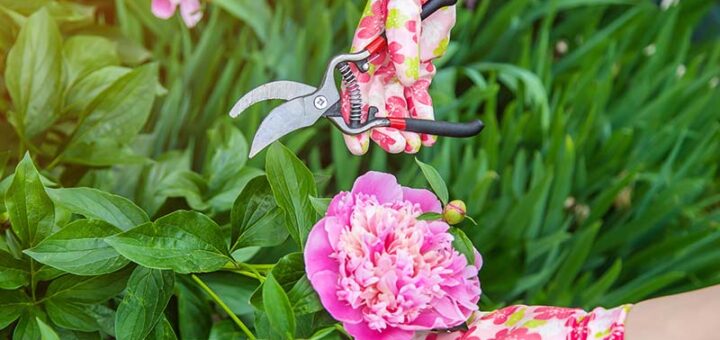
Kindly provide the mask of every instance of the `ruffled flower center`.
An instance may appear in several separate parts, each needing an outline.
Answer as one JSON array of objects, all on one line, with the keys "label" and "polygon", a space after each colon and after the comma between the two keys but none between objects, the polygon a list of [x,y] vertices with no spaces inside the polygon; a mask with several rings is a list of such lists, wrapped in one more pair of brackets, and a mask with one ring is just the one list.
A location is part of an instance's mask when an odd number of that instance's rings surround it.
[{"label": "ruffled flower center", "polygon": [[338,242],[332,255],[340,264],[338,298],[348,303],[355,309],[360,309],[370,329],[383,330],[389,326],[394,327],[412,322],[425,310],[446,296],[448,287],[463,285],[464,272],[467,265],[465,258],[452,248],[452,236],[447,232],[447,224],[422,221],[416,219],[422,212],[418,205],[405,201],[382,205],[372,196],[356,194],[354,209],[350,212],[349,225],[344,226],[338,237]]}]

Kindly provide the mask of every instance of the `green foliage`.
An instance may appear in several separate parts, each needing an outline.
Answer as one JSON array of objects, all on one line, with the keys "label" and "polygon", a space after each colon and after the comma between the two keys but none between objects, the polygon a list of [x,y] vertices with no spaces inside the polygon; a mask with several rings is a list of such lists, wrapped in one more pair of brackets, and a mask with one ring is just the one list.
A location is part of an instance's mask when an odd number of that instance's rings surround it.
[{"label": "green foliage", "polygon": [[27,153],[16,169],[12,182],[5,195],[5,204],[9,217],[9,221],[13,231],[23,246],[33,246],[46,237],[51,233],[54,221],[54,212],[53,205],[42,184],[39,175]]},{"label": "green foliage", "polygon": [[283,338],[292,339],[295,337],[295,328],[296,330],[295,317],[289,299],[282,287],[271,274],[268,276],[263,284],[262,293],[264,309],[267,314],[270,326],[276,332],[280,334]]},{"label": "green foliage", "polygon": [[231,212],[231,220],[234,243],[231,250],[253,246],[258,247],[265,247],[276,246],[284,242],[289,232],[283,225],[283,213],[276,203],[266,177],[258,177],[249,182],[237,198]]},{"label": "green foliage", "polygon": [[[131,275],[127,285],[127,291],[117,310],[115,322],[115,328],[118,339],[143,339],[151,333],[163,316],[163,312],[173,292],[175,277],[174,272],[147,268],[138,266]],[[164,322],[160,322],[160,333],[164,333]]]},{"label": "green foliage", "polygon": [[274,103],[257,104],[233,122],[224,116],[237,98],[256,85],[279,78],[317,84],[331,55],[347,50],[364,1],[297,0],[204,2],[204,19],[191,31],[177,18],[165,21],[152,17],[147,0],[99,1],[0,1],[0,205],[0,338],[71,338],[343,338],[342,329],[323,309],[305,274],[302,250],[311,227],[326,212],[331,195],[350,188],[356,177],[369,169],[394,173],[404,186],[429,187],[444,201],[461,199],[478,226],[453,228],[454,246],[472,261],[471,243],[483,254],[481,310],[514,303],[582,306],[610,306],[720,283],[720,175],[720,37],[703,27],[713,2],[688,0],[666,9],[634,0],[478,1],[474,9],[461,4],[447,56],[440,60],[431,90],[437,119],[456,121],[481,118],[487,126],[477,139],[442,139],[417,155],[387,155],[374,145],[366,157],[350,156],[337,129],[324,122],[292,134],[253,159],[247,159],[248,140]]},{"label": "green foliage", "polygon": [[424,176],[437,196],[444,206],[449,202],[449,196],[448,189],[444,181],[436,169],[416,159],[416,162],[419,166]]},{"label": "green foliage", "polygon": [[208,217],[199,213],[190,211],[178,211],[157,219],[155,222],[140,225],[125,232],[106,238],[106,241],[125,257],[145,267],[159,269],[168,269],[181,273],[206,272],[214,271],[219,269],[231,259],[226,242],[223,238],[218,225]]},{"label": "green foliage", "polygon": [[15,105],[14,110],[8,118],[17,130],[19,135],[25,138],[31,138],[48,128],[58,117],[58,105],[61,99],[61,93],[57,90],[61,87],[62,77],[62,40],[58,26],[47,9],[43,8],[29,17],[22,27],[12,48],[8,53],[5,77],[6,88]]},{"label": "green foliage", "polygon": [[131,201],[123,197],[91,188],[80,187],[78,188],[70,188],[50,189],[48,192],[54,203],[60,207],[72,213],[82,215],[86,217],[101,220],[123,230],[126,230],[138,225],[149,221],[148,215]]},{"label": "green foliage", "polygon": [[271,145],[266,158],[266,166],[267,178],[278,205],[285,213],[285,218],[289,233],[298,244],[303,247],[311,227],[317,219],[317,215],[310,200],[310,196],[317,196],[317,188],[312,174],[302,162],[289,149],[278,143]]},{"label": "green foliage", "polygon": [[39,262],[57,268],[66,272],[78,275],[100,275],[114,272],[128,264],[128,260],[103,240],[122,231],[121,230],[103,221],[83,219],[71,222],[62,229],[45,239],[35,246],[23,252]]},{"label": "green foliage", "polygon": [[468,264],[472,264],[476,263],[474,248],[471,240],[469,240],[466,234],[460,229],[455,227],[451,227],[449,231],[452,236],[453,234],[453,247],[459,252],[466,258]]}]

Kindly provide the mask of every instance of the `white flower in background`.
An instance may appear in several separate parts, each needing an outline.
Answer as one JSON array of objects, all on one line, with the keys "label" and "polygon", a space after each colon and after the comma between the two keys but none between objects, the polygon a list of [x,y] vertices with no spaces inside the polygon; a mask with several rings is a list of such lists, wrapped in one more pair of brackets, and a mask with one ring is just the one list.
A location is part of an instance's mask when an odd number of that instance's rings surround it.
[{"label": "white flower in background", "polygon": [[654,44],[650,44],[643,49],[644,54],[649,57],[650,56],[654,55],[656,52],[656,45]]},{"label": "white flower in background", "polygon": [[662,0],[660,6],[662,10],[666,10],[675,5],[679,4],[679,0]]},{"label": "white flower in background", "polygon": [[679,64],[676,70],[676,75],[680,78],[684,76],[687,70],[686,66],[683,64]]}]

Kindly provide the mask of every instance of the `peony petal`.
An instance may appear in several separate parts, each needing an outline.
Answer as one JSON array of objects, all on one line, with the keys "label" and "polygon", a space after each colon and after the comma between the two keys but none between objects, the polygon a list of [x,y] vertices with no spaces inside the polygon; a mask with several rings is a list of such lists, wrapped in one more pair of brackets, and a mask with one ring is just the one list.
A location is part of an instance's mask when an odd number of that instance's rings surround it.
[{"label": "peony petal", "polygon": [[421,209],[424,213],[429,212],[441,213],[442,209],[441,204],[436,195],[430,191],[425,189],[418,189],[403,187],[403,196],[404,200],[409,201],[413,203],[419,204]]},{"label": "peony petal", "polygon": [[202,18],[203,14],[199,0],[180,0],[180,10],[182,18],[185,23],[187,27],[191,28],[195,26]]},{"label": "peony petal", "polygon": [[357,340],[407,340],[412,339],[414,332],[397,328],[387,328],[381,331],[374,330],[369,328],[366,323],[362,322],[357,323],[343,323],[345,330]]},{"label": "peony petal", "polygon": [[475,249],[474,248],[475,260],[475,266],[479,272],[483,264],[483,259],[480,253]]},{"label": "peony petal", "polygon": [[317,223],[309,233],[304,252],[304,260],[306,267],[306,272],[309,277],[318,272],[325,270],[331,270],[337,273],[339,266],[336,260],[335,260],[329,256],[334,252],[329,242],[327,233],[325,229],[326,218],[323,218]]},{"label": "peony petal", "polygon": [[417,330],[440,329],[444,329],[456,326],[454,325],[448,324],[444,318],[432,309],[427,309],[419,314],[417,318],[408,324],[402,326],[403,329],[410,330]]},{"label": "peony petal", "polygon": [[341,192],[333,197],[330,203],[326,212],[326,216],[333,216],[339,219],[340,222],[346,225],[349,224],[349,218],[352,211],[355,205],[355,201],[353,195],[348,192]]},{"label": "peony petal", "polygon": [[345,225],[341,223],[337,218],[333,217],[329,217],[325,219],[325,224],[324,228],[327,234],[327,238],[332,248],[336,250],[339,242],[341,233]]},{"label": "peony petal", "polygon": [[465,317],[457,306],[456,302],[452,300],[448,297],[443,298],[435,301],[438,301],[433,304],[434,309],[441,315],[446,318],[452,320],[465,320]]},{"label": "peony petal", "polygon": [[168,19],[173,16],[176,9],[176,5],[170,0],[152,0],[151,9],[154,16],[161,19]]},{"label": "peony petal", "polygon": [[338,273],[327,270],[316,273],[309,278],[313,287],[319,295],[322,304],[335,320],[346,322],[356,323],[362,321],[362,312],[358,309],[353,309],[347,302],[338,300],[337,293],[339,287],[337,283],[338,279]]},{"label": "peony petal", "polygon": [[354,194],[363,193],[369,195],[374,195],[380,204],[387,203],[391,203],[402,200],[403,196],[402,187],[397,182],[396,178],[392,175],[384,173],[370,171],[365,174],[357,178],[353,186],[352,193]]}]

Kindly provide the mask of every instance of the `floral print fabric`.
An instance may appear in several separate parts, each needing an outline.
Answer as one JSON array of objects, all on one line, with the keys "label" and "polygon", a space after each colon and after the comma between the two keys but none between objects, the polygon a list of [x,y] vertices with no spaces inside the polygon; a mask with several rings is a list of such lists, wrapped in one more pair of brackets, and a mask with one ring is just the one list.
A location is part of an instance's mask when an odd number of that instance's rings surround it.
[{"label": "floral print fabric", "polygon": [[415,338],[423,338],[429,340],[574,340],[624,340],[624,323],[631,306],[627,305],[611,309],[597,308],[589,312],[580,309],[542,306],[531,306],[517,305],[507,307],[491,312],[476,312],[471,316],[468,330],[448,333],[417,334]]},{"label": "floral print fabric", "polygon": [[[428,89],[435,71],[432,61],[446,52],[450,32],[455,22],[455,5],[440,9],[421,23],[420,17],[421,7],[427,0],[369,0],[360,21],[353,40],[352,51],[361,51],[376,38],[384,33],[387,39],[387,47],[377,55],[372,57],[370,70],[366,73],[361,73],[351,64],[352,68],[358,79],[364,105],[363,114],[365,120],[369,107],[373,106],[378,109],[377,117],[409,117],[425,119],[434,119],[432,103]],[[369,132],[354,136],[345,136],[346,144],[352,153],[358,155],[367,153],[370,138],[388,152],[393,153],[405,152],[410,153],[417,153],[422,145],[431,146],[436,141],[434,136],[402,131],[391,128],[377,128]],[[343,92],[342,113],[347,121],[349,113],[348,93]]]}]

